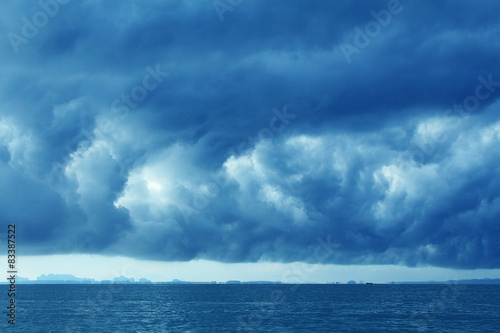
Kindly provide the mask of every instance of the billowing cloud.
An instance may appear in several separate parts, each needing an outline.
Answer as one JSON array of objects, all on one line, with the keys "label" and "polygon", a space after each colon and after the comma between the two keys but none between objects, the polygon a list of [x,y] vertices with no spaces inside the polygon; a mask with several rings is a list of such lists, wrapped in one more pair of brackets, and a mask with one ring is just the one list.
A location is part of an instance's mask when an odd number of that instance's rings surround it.
[{"label": "billowing cloud", "polygon": [[212,4],[152,1],[109,3],[99,1],[22,3],[12,1],[2,4],[0,106],[1,219],[20,225],[20,238],[29,254],[95,253],[114,254],[165,261],[203,259],[231,262],[279,261],[309,261],[320,237],[339,244],[326,263],[426,265],[462,268],[500,268],[499,220],[500,216],[500,128],[499,107],[500,73],[497,63],[500,7],[493,3],[380,1],[353,4],[349,1],[244,2],[220,16]]}]

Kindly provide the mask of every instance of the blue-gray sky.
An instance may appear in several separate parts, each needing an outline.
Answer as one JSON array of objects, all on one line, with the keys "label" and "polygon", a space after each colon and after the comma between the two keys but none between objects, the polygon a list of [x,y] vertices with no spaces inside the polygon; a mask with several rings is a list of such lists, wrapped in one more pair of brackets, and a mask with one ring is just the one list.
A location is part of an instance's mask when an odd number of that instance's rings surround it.
[{"label": "blue-gray sky", "polygon": [[226,263],[275,263],[306,262],[314,264],[426,266],[449,269],[500,269],[500,40],[500,4],[494,1],[292,1],[237,0],[196,1],[0,1],[0,221],[18,225],[18,240],[24,255],[89,254],[165,262],[199,260]]}]

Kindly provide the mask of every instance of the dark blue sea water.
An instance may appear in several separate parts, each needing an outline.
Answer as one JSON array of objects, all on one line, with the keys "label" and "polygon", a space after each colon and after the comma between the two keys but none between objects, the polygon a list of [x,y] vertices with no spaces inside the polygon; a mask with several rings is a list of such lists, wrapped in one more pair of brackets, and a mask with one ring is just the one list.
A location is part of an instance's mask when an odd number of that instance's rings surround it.
[{"label": "dark blue sea water", "polygon": [[17,285],[16,326],[8,325],[7,309],[8,301],[5,285],[0,300],[2,305],[1,332],[218,332],[428,332],[500,332],[500,286],[496,285]]}]

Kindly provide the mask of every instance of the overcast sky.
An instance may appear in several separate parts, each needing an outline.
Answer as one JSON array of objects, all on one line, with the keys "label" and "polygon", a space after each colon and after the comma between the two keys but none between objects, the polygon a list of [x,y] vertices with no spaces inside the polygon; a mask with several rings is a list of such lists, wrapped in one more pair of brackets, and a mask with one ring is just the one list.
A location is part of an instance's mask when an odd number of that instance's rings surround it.
[{"label": "overcast sky", "polygon": [[[407,279],[406,271],[448,272],[441,276],[498,277],[500,266],[500,45],[500,4],[495,1],[288,1],[282,0],[146,1],[27,1],[1,0],[0,5],[0,212],[2,243],[6,240],[7,223],[16,223],[19,256],[27,256],[26,265],[40,259],[44,267],[18,267],[29,275],[76,272],[75,259],[91,278],[117,257],[149,267],[174,267],[171,262],[184,262],[185,276],[209,276],[223,266],[235,272],[243,264],[262,272],[236,275],[240,280],[276,277],[292,262],[305,262],[323,267],[306,275],[309,281],[328,279],[318,271],[344,269],[345,276],[377,266],[389,280]],[[91,255],[103,265],[93,266],[83,255]],[[135,271],[135,277],[162,277]],[[224,281],[235,274],[217,274]]]}]

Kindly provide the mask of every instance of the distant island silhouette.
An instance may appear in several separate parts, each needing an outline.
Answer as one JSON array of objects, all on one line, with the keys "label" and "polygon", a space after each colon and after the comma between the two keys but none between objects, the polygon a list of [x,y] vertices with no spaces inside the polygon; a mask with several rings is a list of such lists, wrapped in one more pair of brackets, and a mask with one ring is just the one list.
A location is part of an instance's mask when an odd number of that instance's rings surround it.
[{"label": "distant island silhouette", "polygon": [[[70,274],[41,274],[36,280],[32,280],[23,277],[17,276],[15,281],[19,284],[226,284],[230,285],[241,284],[323,284],[327,285],[334,284],[351,285],[402,284],[500,284],[500,278],[466,279],[458,280],[436,281],[406,281],[378,283],[359,281],[350,280],[346,282],[339,282],[317,283],[310,282],[300,283],[293,283],[277,281],[241,281],[237,280],[200,282],[184,281],[174,279],[171,281],[157,282],[153,282],[145,278],[134,279],[123,276],[116,277],[111,280],[97,280],[90,278],[80,278]],[[7,284],[7,281],[0,284]]]}]

